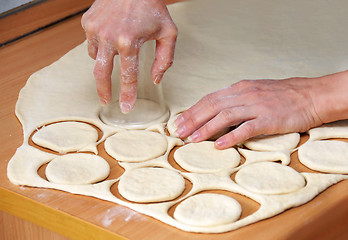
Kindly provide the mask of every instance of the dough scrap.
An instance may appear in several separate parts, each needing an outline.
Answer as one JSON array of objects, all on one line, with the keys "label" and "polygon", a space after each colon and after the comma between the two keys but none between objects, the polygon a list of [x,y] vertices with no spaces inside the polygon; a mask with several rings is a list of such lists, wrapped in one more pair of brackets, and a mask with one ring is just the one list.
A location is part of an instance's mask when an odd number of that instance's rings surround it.
[{"label": "dough scrap", "polygon": [[74,154],[69,154],[57,157],[48,163],[45,173],[47,178],[50,182],[61,184],[79,185],[95,183],[99,181],[103,180],[109,175],[110,171],[110,167],[108,163],[103,158],[96,155],[81,153],[76,153]]},{"label": "dough scrap", "polygon": [[214,147],[214,142],[205,141],[198,143],[190,143],[183,146],[176,150],[174,154],[174,158],[177,163],[183,168],[188,171],[192,172],[203,173],[208,173],[217,172],[234,168],[240,163],[240,156],[237,151],[233,148],[229,148],[224,150],[219,150]]},{"label": "dough scrap", "polygon": [[202,193],[190,197],[186,199],[177,206],[174,212],[174,218],[186,224],[197,226],[206,227],[225,224],[234,222],[240,217],[242,209],[239,203],[234,199],[225,195],[220,194],[208,193]]},{"label": "dough scrap", "polygon": [[238,171],[235,177],[235,181],[242,186],[251,191],[256,193],[263,194],[281,194],[293,192],[299,190],[305,186],[305,180],[303,176],[292,168],[277,163],[269,162],[258,162],[256,163],[250,164],[243,167]]},{"label": "dough scrap", "polygon": [[294,149],[298,144],[300,140],[300,134],[298,133],[290,133],[288,134],[273,135],[265,136],[258,136],[246,141],[244,144],[246,147],[252,150],[261,151],[278,151]]},{"label": "dough scrap", "polygon": [[310,137],[309,140],[314,141],[314,140],[318,140],[334,138],[348,138],[348,120],[343,120],[334,122],[330,123],[324,124],[322,126],[314,128],[309,130],[308,133]]},{"label": "dough scrap", "polygon": [[184,191],[185,187],[185,181],[183,177],[178,173],[172,170],[167,169],[163,168],[138,168],[127,171],[121,176],[118,187],[119,193],[125,198],[130,201],[143,203],[150,202],[155,202],[171,200],[177,197]]},{"label": "dough scrap", "polygon": [[331,173],[335,173],[348,174],[348,143],[342,141],[332,140],[322,140],[320,141],[309,141],[304,144],[299,148],[298,153],[298,157],[300,162],[311,169],[322,172]]},{"label": "dough scrap", "polygon": [[74,151],[90,150],[96,153],[96,143],[98,139],[98,133],[96,129],[89,125],[85,123],[77,122],[61,122],[55,123],[43,127],[34,134],[32,138],[33,142],[38,145],[52,150],[61,153],[73,152]]},{"label": "dough scrap", "polygon": [[124,131],[117,133],[110,137],[106,139],[105,144],[105,149],[108,154],[114,158],[119,161],[128,162],[139,162],[148,160],[153,159],[162,155],[166,152],[167,148],[167,142],[166,137],[158,133],[149,131],[141,130],[132,130],[128,131]]}]

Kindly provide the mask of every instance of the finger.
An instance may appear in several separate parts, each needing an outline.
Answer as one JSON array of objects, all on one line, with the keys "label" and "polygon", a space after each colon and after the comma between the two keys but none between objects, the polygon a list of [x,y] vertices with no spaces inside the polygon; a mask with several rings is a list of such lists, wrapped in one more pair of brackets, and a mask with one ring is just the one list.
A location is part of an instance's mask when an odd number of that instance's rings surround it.
[{"label": "finger", "polygon": [[88,38],[87,36],[87,40],[88,52],[89,56],[93,59],[96,60],[98,51],[98,41],[93,37]]},{"label": "finger", "polygon": [[254,112],[246,109],[243,105],[239,107],[235,107],[223,110],[212,119],[205,124],[200,128],[193,133],[188,139],[192,142],[199,142],[208,139],[212,136],[218,133],[222,130],[228,127],[235,126],[241,123],[241,122],[250,120],[255,118]]},{"label": "finger", "polygon": [[174,123],[177,128],[176,132],[177,136],[181,137],[185,137],[189,135],[195,130],[199,128],[208,121],[216,116],[217,114],[225,109],[236,107],[243,104],[233,95],[229,95],[229,89],[225,88],[214,93],[208,94],[197,103],[189,109],[184,112],[178,117]]},{"label": "finger", "polygon": [[234,146],[245,141],[250,138],[260,135],[263,131],[263,127],[260,123],[259,119],[252,119],[254,120],[247,121],[242,124],[238,127],[232,131],[216,140],[215,143],[215,147],[218,149],[226,149],[226,148]]},{"label": "finger", "polygon": [[179,127],[183,123],[190,119],[195,122],[202,122],[209,120],[224,108],[228,107],[232,107],[235,102],[235,95],[231,95],[230,92],[231,91],[229,87],[218,90],[218,91],[209,94],[205,96],[190,108],[179,115],[174,124]]},{"label": "finger", "polygon": [[96,80],[96,86],[98,95],[100,99],[100,101],[103,105],[108,104],[111,100],[111,77],[113,66],[114,53],[115,51],[111,48],[109,46],[100,44],[98,50],[97,56],[96,57],[96,61],[94,69],[94,76]]},{"label": "finger", "polygon": [[122,56],[122,53],[120,56],[120,91],[119,100],[121,111],[124,113],[129,113],[134,107],[136,101],[137,91],[137,84],[138,74],[139,62],[138,55],[129,56]]},{"label": "finger", "polygon": [[165,72],[172,66],[174,58],[174,54],[176,41],[177,37],[177,29],[174,25],[170,30],[167,30],[167,34],[166,37],[157,40],[156,43],[155,59],[152,66],[151,72],[151,76],[152,80],[155,84],[159,84],[161,81]]}]

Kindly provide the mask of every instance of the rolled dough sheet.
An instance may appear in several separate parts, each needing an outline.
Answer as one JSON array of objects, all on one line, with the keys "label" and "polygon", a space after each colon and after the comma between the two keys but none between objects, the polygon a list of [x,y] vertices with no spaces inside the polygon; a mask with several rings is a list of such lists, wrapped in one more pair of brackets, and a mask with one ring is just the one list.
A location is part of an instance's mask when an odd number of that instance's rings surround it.
[{"label": "rolled dough sheet", "polygon": [[[30,137],[35,131],[47,125],[55,133],[69,122],[75,121],[87,123],[99,129],[103,134],[97,142],[93,141],[94,146],[113,141],[119,137],[136,142],[143,137],[132,137],[134,132],[107,125],[98,118],[101,109],[95,87],[93,73],[94,61],[88,55],[86,42],[72,50],[56,62],[32,75],[20,93],[16,106],[16,114],[22,125],[24,140],[8,164],[8,176],[11,182],[15,184],[56,189],[78,194],[90,196],[116,203],[125,206],[152,217],[172,226],[189,232],[219,233],[233,230],[264,219],[269,218],[290,208],[304,204],[333,184],[347,178],[347,175],[337,174],[308,173],[304,172],[295,174],[298,178],[305,179],[306,184],[283,194],[268,193],[265,189],[258,192],[252,191],[233,180],[231,176],[239,171],[246,171],[260,162],[281,160],[285,166],[290,160],[290,149],[296,147],[296,141],[280,141],[268,143],[256,151],[244,149],[239,151],[246,156],[246,161],[239,166],[232,164],[221,170],[214,166],[212,172],[204,165],[205,173],[184,171],[177,169],[168,162],[169,152],[176,146],[184,144],[172,134],[175,130],[171,124],[167,125],[171,136],[164,136],[164,123],[159,122],[140,130],[146,132],[158,139],[135,144],[131,151],[119,155],[109,152],[126,171],[120,178],[100,181],[92,184],[71,184],[52,182],[40,177],[36,171],[45,164],[57,162],[58,154],[49,153],[29,144]],[[172,123],[175,115],[193,104],[206,94],[229,85],[242,79],[278,79],[296,76],[314,77],[344,70],[348,67],[347,30],[348,20],[346,12],[348,1],[340,0],[279,1],[275,0],[264,1],[252,0],[193,0],[183,3],[171,5],[169,10],[180,31],[176,47],[175,64],[165,75],[163,83],[164,95],[172,116],[168,123]],[[187,213],[187,203],[201,197],[208,190],[222,190],[245,196],[259,203],[260,207],[257,211],[241,219],[228,218],[226,221],[216,217],[213,223],[197,222],[197,215],[172,217],[168,213],[169,208],[176,206],[179,213],[181,208]],[[155,179],[153,196],[156,196],[157,189],[168,186],[176,188],[176,194],[166,198],[143,199],[147,193],[138,192],[137,198],[128,193],[130,189],[122,189],[122,182],[131,181],[150,170],[154,172],[152,181],[146,173],[146,179],[151,183]],[[152,61],[146,58],[152,54],[149,48],[141,48],[141,66],[149,73]],[[118,58],[116,57],[112,78],[114,95],[118,90]],[[109,189],[115,184],[119,184],[120,191],[128,200],[116,196]],[[181,193],[183,181],[189,181],[193,187],[187,192]],[[59,138],[54,138],[56,152],[71,151],[64,149],[63,145],[57,143]],[[72,151],[86,151],[86,147],[78,146]],[[232,207],[234,216],[238,215],[239,211],[237,207]],[[177,181],[172,182],[166,178],[172,174]],[[285,143],[286,147],[278,147],[279,142]],[[147,144],[149,152],[143,149],[143,144]],[[282,178],[280,179],[287,184],[292,181]],[[161,201],[159,202],[141,203],[141,201]],[[110,149],[117,148],[117,145],[106,147]],[[55,174],[60,174],[60,170],[54,170]],[[122,139],[114,144],[122,144]],[[70,156],[76,153],[69,153],[65,156]],[[61,125],[52,123],[65,122]],[[211,209],[206,209],[208,216]],[[53,143],[44,146],[49,148]],[[88,151],[95,152],[91,147]],[[249,145],[250,149],[257,149]]]}]

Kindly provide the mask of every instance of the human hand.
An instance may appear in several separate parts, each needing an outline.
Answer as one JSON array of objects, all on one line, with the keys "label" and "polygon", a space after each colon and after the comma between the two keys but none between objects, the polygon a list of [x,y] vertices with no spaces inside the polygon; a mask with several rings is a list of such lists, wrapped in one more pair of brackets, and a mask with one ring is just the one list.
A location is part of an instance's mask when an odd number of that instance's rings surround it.
[{"label": "human hand", "polygon": [[172,65],[177,34],[177,29],[171,18],[163,0],[96,0],[89,10],[82,17],[81,23],[86,33],[89,56],[96,60],[94,71],[94,76],[96,80],[97,93],[102,104],[108,104],[111,99],[111,76],[113,68],[113,60],[115,55],[120,55],[120,89],[119,100],[122,113],[128,113],[133,109],[136,100],[139,57],[139,51],[144,42],[151,40],[156,40],[156,48],[155,57],[151,71],[151,79],[155,84],[159,84],[166,70]]},{"label": "human hand", "polygon": [[321,125],[323,123],[316,111],[313,100],[313,94],[319,92],[315,89],[318,85],[318,79],[296,78],[281,80],[255,80],[257,81],[244,80],[206,96],[193,106],[181,114],[174,123],[177,127],[176,133],[180,138],[184,138],[188,137],[191,142],[199,142],[208,139],[215,134],[228,127],[234,126],[235,129],[222,136],[215,141],[215,145],[218,149],[222,149],[233,146],[255,136],[263,134],[277,134],[293,132],[303,132],[313,127]]}]

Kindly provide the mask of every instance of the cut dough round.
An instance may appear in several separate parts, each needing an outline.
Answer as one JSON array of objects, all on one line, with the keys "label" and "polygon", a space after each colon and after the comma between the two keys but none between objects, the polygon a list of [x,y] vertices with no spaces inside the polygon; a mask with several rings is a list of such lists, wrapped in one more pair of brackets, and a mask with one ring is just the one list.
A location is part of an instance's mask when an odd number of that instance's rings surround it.
[{"label": "cut dough round", "polygon": [[292,168],[287,166],[272,162],[259,162],[257,163],[249,164],[242,168],[237,173],[235,177],[235,181],[242,186],[248,190],[252,192],[263,194],[281,194],[293,192],[299,190],[305,186],[305,178],[299,173]]},{"label": "cut dough round", "polygon": [[51,182],[61,184],[66,184],[77,185],[94,183],[100,181],[104,179],[109,175],[110,171],[110,167],[106,160],[96,155],[81,153],[74,153],[76,154],[71,154],[60,156],[54,159],[48,163],[45,173],[47,178]]},{"label": "cut dough round", "polygon": [[223,150],[219,150],[214,147],[214,142],[206,141],[198,143],[190,143],[178,149],[174,154],[174,158],[177,163],[186,170],[192,172],[203,173],[207,173],[216,172],[236,167],[240,162],[240,156],[238,152],[233,148]]},{"label": "cut dough round", "polygon": [[252,150],[263,151],[275,151],[288,150],[296,148],[300,140],[300,134],[298,133],[292,133],[288,134],[276,135],[265,136],[261,136],[255,137],[245,142],[244,145],[248,148]]},{"label": "cut dough round", "polygon": [[149,168],[140,168],[134,169],[127,171],[121,176],[118,187],[119,193],[125,198],[130,201],[137,202],[155,202],[171,200],[177,197],[184,191],[185,187],[185,181],[183,177],[178,173],[172,170],[167,169],[163,168],[156,168],[153,167]]},{"label": "cut dough round", "polygon": [[32,140],[35,144],[55,151],[60,153],[64,153],[81,150],[87,146],[94,143],[98,140],[98,133],[96,129],[89,125],[84,123],[78,122],[59,122],[43,127],[33,135]]},{"label": "cut dough round", "polygon": [[183,223],[195,226],[205,227],[225,224],[234,222],[239,219],[242,210],[240,204],[234,199],[225,195],[220,194],[208,193],[201,193],[188,198],[179,204],[176,208],[174,212],[174,218]]},{"label": "cut dough round", "polygon": [[298,157],[301,163],[310,168],[314,170],[323,172],[332,173],[337,173],[348,174],[348,143],[342,141],[332,140],[323,140],[321,141],[311,141],[307,142],[300,147],[298,153]]},{"label": "cut dough round", "polygon": [[110,137],[106,139],[105,144],[105,149],[108,154],[119,161],[130,162],[139,162],[144,161],[158,157],[162,155],[166,152],[167,148],[167,141],[166,137],[158,133],[144,130],[132,130],[128,131],[124,131],[117,133]]}]

